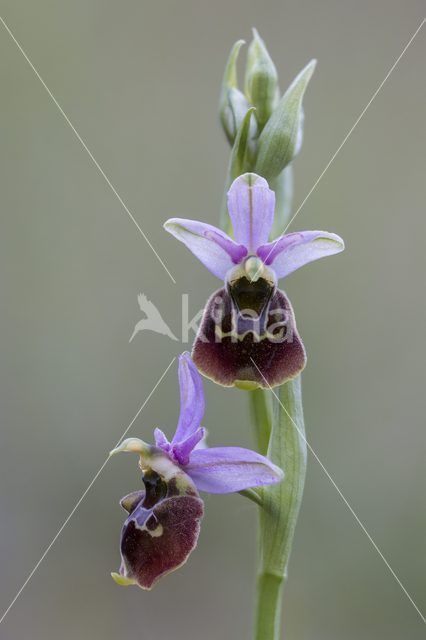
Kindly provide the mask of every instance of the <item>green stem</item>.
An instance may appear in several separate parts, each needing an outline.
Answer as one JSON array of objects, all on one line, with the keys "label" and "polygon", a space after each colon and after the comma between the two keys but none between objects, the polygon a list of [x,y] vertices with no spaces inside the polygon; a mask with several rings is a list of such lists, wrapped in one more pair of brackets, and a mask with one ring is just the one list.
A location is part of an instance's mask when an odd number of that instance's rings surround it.
[{"label": "green stem", "polygon": [[272,399],[270,390],[258,389],[249,393],[250,411],[253,422],[255,433],[257,449],[262,455],[266,455],[269,443],[272,424]]},{"label": "green stem", "polygon": [[260,510],[260,551],[255,631],[255,640],[276,640],[280,639],[281,615],[281,598],[282,588],[287,576],[289,558],[302,497],[306,470],[306,443],[304,428],[300,376],[282,386],[274,397],[274,410],[268,454],[270,459],[284,470],[285,477],[282,483],[266,488],[263,492],[263,505]]},{"label": "green stem", "polygon": [[265,573],[259,576],[257,588],[257,596],[258,600],[257,607],[256,639],[261,640],[280,637],[281,618],[282,592],[284,580],[282,576]]}]

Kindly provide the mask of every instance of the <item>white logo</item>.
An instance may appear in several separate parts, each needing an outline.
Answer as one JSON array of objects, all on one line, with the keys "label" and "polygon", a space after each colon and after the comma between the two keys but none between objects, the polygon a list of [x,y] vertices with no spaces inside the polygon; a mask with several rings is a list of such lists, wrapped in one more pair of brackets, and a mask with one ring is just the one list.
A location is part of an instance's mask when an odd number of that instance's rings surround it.
[{"label": "white logo", "polygon": [[131,342],[137,333],[141,331],[148,330],[156,332],[169,337],[176,342],[178,339],[173,333],[162,317],[160,313],[153,303],[147,298],[145,294],[140,293],[138,296],[139,307],[146,317],[141,319],[135,326],[133,333],[128,341]]},{"label": "white logo", "polygon": [[[243,341],[247,335],[252,334],[254,343],[264,340],[277,343],[293,341],[293,327],[291,314],[287,308],[268,308],[268,313],[263,318],[251,309],[238,311],[231,306],[228,313],[225,309],[224,299],[220,295],[209,301],[206,310],[208,310],[214,330],[214,342],[221,342],[225,338],[233,343]],[[145,294],[141,293],[137,297],[140,309],[145,316],[135,326],[129,342],[133,340],[137,333],[148,330],[166,336],[175,341],[179,340],[164,320],[155,305],[149,300]],[[188,344],[191,340],[191,332],[203,342],[209,342],[209,340],[200,329],[200,322],[203,315],[203,309],[199,310],[192,318],[189,314],[189,295],[185,292],[182,296],[181,321],[181,344]]]}]

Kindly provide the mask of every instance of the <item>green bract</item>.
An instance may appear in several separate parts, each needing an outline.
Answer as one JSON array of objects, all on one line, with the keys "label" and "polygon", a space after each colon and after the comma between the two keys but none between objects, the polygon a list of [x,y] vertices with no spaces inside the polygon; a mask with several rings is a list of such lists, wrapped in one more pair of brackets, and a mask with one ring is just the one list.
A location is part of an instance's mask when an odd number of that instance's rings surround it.
[{"label": "green bract", "polygon": [[269,181],[279,175],[295,156],[299,150],[302,132],[303,118],[302,102],[304,93],[315,68],[316,61],[312,60],[299,74],[295,79],[279,102],[278,106],[268,121],[259,138],[255,172],[263,176]]},{"label": "green bract", "polygon": [[271,188],[274,190],[276,199],[276,208],[274,222],[271,232],[271,237],[276,237],[284,233],[285,233],[286,227],[291,215],[291,210],[293,194],[293,184],[294,180],[293,175],[293,168],[292,164],[288,164],[284,170],[275,178],[271,182]]},{"label": "green bract", "polygon": [[276,68],[269,54],[263,41],[260,37],[256,29],[253,29],[253,39],[248,49],[244,88],[245,94],[248,100],[256,109],[256,114],[259,130],[262,130],[278,103],[279,99],[278,77]]}]

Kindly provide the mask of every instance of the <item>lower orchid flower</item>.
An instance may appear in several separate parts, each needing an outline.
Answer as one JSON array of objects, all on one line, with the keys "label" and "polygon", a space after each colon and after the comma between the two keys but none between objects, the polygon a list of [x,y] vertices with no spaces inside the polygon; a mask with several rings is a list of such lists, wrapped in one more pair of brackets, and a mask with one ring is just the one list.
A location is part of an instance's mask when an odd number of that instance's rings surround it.
[{"label": "lower orchid flower", "polygon": [[128,514],[121,533],[121,564],[119,573],[111,574],[115,581],[122,585],[136,584],[145,589],[150,589],[159,578],[184,564],[197,542],[203,513],[203,503],[197,491],[216,493],[229,493],[281,482],[284,472],[265,457],[253,451],[237,447],[206,447],[205,442],[206,431],[200,424],[204,414],[204,395],[201,377],[189,354],[184,352],[179,359],[179,378],[181,410],[176,430],[171,442],[159,428],[154,430],[155,445],[150,445],[137,438],[125,439],[111,454],[122,451],[139,453],[144,489],[129,494],[121,500],[121,504]]},{"label": "lower orchid flower", "polygon": [[233,227],[235,240],[216,227],[202,222],[177,218],[169,219],[164,228],[186,245],[211,273],[224,281],[225,287],[214,293],[207,302],[192,354],[194,361],[202,373],[222,385],[249,388],[277,386],[298,375],[306,364],[306,352],[297,330],[292,307],[284,292],[277,288],[277,280],[287,276],[302,266],[320,258],[338,253],[344,249],[343,240],[335,234],[322,231],[305,231],[286,234],[268,243],[274,217],[275,195],[264,178],[252,173],[247,173],[235,179],[228,193],[228,208]]}]

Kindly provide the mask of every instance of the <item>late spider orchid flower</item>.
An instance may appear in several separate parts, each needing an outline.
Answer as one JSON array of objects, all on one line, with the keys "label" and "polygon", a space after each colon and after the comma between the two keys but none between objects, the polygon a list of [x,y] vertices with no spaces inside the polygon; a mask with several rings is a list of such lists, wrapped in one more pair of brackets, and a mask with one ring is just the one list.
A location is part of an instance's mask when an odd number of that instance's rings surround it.
[{"label": "late spider orchid flower", "polygon": [[121,500],[121,504],[128,514],[121,533],[121,565],[119,573],[111,574],[117,583],[123,585],[136,584],[145,589],[150,589],[160,577],[176,569],[182,565],[196,545],[203,513],[203,503],[197,491],[216,493],[228,493],[280,482],[284,473],[266,458],[254,451],[237,447],[207,448],[205,444],[205,430],[200,424],[204,414],[204,397],[201,377],[187,352],[179,357],[179,375],[181,410],[175,434],[170,442],[159,428],[154,431],[155,445],[150,445],[137,438],[125,439],[111,454],[123,451],[139,453],[144,489],[129,494]]},{"label": "late spider orchid flower", "polygon": [[228,193],[228,209],[233,227],[235,240],[219,229],[206,223],[174,217],[165,223],[165,229],[186,245],[211,273],[224,281],[225,287],[214,293],[207,302],[193,349],[192,356],[198,368],[204,375],[225,386],[238,386],[243,388],[272,387],[283,383],[299,374],[306,364],[305,349],[297,331],[292,307],[284,292],[277,288],[277,280],[287,276],[307,263],[344,250],[343,240],[335,234],[322,231],[304,231],[286,234],[268,243],[268,239],[274,219],[275,195],[264,178],[252,173],[247,173],[235,179]]}]

